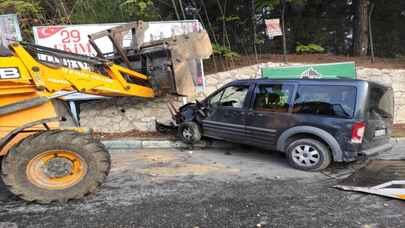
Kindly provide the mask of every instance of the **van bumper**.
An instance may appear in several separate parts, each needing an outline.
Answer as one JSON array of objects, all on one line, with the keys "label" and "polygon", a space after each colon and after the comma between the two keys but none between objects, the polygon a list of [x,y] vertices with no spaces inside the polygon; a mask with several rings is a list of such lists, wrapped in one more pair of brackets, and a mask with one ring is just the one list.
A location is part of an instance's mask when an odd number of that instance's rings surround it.
[{"label": "van bumper", "polygon": [[367,156],[371,156],[376,155],[379,153],[385,152],[390,150],[394,147],[393,146],[391,143],[388,143],[375,147],[365,150],[361,151],[359,154]]}]

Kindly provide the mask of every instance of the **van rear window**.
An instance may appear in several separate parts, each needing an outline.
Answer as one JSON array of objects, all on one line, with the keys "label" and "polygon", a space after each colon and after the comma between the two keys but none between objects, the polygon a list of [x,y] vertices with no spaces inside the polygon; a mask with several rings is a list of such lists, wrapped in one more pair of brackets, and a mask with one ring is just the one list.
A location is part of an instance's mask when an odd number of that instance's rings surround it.
[{"label": "van rear window", "polygon": [[393,90],[389,88],[373,86],[370,91],[369,106],[369,112],[372,114],[377,114],[382,117],[385,118],[393,118],[394,110],[394,105]]},{"label": "van rear window", "polygon": [[344,118],[352,118],[354,114],[355,107],[356,101],[356,88],[351,86],[329,86],[325,85],[319,86],[311,86],[299,86],[294,102],[293,113],[297,113],[319,115],[324,115],[333,117]]}]

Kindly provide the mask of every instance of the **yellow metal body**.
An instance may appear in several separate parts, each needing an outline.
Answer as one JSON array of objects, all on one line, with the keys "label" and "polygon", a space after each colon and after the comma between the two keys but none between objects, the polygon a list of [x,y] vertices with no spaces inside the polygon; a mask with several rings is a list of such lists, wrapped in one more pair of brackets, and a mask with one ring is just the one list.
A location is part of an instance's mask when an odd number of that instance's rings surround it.
[{"label": "yellow metal body", "polygon": [[[57,114],[52,103],[50,102],[34,107],[5,115],[0,115],[0,138],[3,138],[15,129],[27,124],[44,119],[57,118]],[[24,88],[18,88],[10,86],[3,86],[0,80],[0,106],[2,106],[29,99],[41,96],[41,93],[36,91],[35,87],[31,86],[31,92],[29,86],[27,86]],[[31,127],[24,132],[22,132],[14,137],[11,141],[1,148],[0,152],[0,156],[5,155],[13,145],[17,143],[22,139],[38,131],[43,130],[47,130],[41,125],[37,126]],[[60,123],[56,121],[49,124],[49,128],[58,128]],[[1,57],[0,59],[0,66],[1,64]]]},{"label": "yellow metal body", "polygon": [[[130,77],[137,79],[148,80],[147,76],[115,64],[109,62],[102,66],[105,70],[106,74],[102,74],[84,69],[78,70],[65,67],[60,67],[42,63],[36,60],[24,47],[17,43],[15,43],[9,46],[13,54],[12,56],[0,57],[0,69],[18,69],[18,77],[2,77],[0,74],[0,108],[18,102],[40,97],[52,97],[55,92],[64,91],[77,91],[89,94],[111,96],[133,96],[150,98],[155,96],[152,88],[129,82],[124,77]],[[32,122],[52,118],[57,118],[57,113],[51,101],[43,104],[3,115],[0,115],[0,140],[9,135],[12,131]],[[30,127],[12,137],[6,144],[1,146],[0,151],[0,156],[5,155],[13,145],[29,135],[42,130],[47,130],[46,127],[53,128],[58,128],[60,123],[56,122],[48,123],[48,126],[39,125]]]},{"label": "yellow metal body", "polygon": [[154,93],[152,88],[130,83],[124,78],[124,74],[135,79],[149,80],[147,76],[112,63],[104,65],[107,75],[105,75],[84,69],[78,70],[65,67],[61,67],[46,65],[39,62],[34,58],[17,42],[9,46],[14,54],[14,57],[0,57],[0,67],[17,67],[20,71],[21,77],[17,79],[1,80],[0,86],[5,83],[13,83],[23,85],[35,86],[39,89],[43,89],[49,95],[57,91],[71,91],[76,90],[84,93],[109,96],[125,96],[154,97]]}]

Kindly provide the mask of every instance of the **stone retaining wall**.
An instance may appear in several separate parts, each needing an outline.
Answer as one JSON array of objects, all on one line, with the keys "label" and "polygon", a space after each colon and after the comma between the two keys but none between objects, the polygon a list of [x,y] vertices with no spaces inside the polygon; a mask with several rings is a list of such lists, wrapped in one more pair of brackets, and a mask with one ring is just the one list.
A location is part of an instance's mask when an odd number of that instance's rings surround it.
[{"label": "stone retaining wall", "polygon": [[[80,106],[80,122],[82,126],[92,128],[96,131],[105,132],[125,132],[136,129],[142,131],[155,131],[155,120],[166,122],[170,120],[170,114],[167,108],[168,101],[174,102],[177,106],[181,105],[180,99],[175,97],[169,97],[150,99],[145,99],[125,97],[126,98],[114,98],[107,100],[102,100],[83,103]],[[405,123],[405,69],[381,69],[365,68],[359,67],[357,70],[358,77],[362,79],[374,81],[394,87],[396,105],[395,110],[395,123]],[[223,85],[236,79],[242,79],[259,77],[261,67],[268,67],[283,66],[283,63],[268,63],[245,67],[225,72],[222,72],[205,76],[208,82],[205,94],[198,94],[188,99],[191,101],[195,99],[201,99]],[[291,64],[295,66],[301,64]]]}]

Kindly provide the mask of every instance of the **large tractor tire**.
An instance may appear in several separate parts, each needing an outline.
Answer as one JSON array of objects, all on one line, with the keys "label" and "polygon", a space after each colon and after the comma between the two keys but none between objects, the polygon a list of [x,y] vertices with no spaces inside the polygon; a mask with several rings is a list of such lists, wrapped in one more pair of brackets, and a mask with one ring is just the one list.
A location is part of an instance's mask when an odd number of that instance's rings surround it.
[{"label": "large tractor tire", "polygon": [[49,203],[54,201],[65,202],[72,199],[78,199],[88,194],[93,192],[105,181],[110,169],[110,156],[104,145],[94,139],[89,135],[67,130],[53,130],[35,134],[26,138],[12,148],[8,154],[3,158],[2,165],[2,177],[4,182],[12,193],[27,201],[34,201],[40,203]]}]

